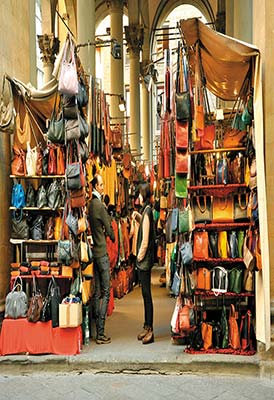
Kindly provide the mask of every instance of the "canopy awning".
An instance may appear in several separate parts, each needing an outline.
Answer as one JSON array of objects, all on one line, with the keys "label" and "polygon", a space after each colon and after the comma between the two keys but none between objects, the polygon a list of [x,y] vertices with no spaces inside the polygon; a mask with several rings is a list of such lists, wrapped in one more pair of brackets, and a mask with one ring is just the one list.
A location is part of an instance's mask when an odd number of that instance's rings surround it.
[{"label": "canopy awning", "polygon": [[195,69],[195,55],[194,46],[199,40],[201,59],[206,81],[207,88],[216,96],[224,100],[234,100],[238,97],[240,90],[249,70],[253,57],[259,56],[259,50],[255,47],[251,45],[222,34],[215,31],[196,18],[194,18],[180,21],[180,27],[185,45],[189,47],[190,64],[191,68]]}]

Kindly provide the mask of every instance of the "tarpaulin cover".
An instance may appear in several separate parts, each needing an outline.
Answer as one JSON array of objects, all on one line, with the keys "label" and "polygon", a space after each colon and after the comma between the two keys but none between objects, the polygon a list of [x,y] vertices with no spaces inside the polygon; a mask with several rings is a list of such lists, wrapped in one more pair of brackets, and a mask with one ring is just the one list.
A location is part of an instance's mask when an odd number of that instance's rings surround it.
[{"label": "tarpaulin cover", "polygon": [[194,18],[180,21],[180,28],[186,45],[190,47],[189,51],[191,68],[195,68],[195,55],[194,46],[199,40],[202,64],[206,80],[207,88],[216,96],[224,100],[235,100],[239,94],[242,85],[248,72],[252,57],[259,55],[259,50],[251,45],[222,34],[215,31],[196,18]]}]

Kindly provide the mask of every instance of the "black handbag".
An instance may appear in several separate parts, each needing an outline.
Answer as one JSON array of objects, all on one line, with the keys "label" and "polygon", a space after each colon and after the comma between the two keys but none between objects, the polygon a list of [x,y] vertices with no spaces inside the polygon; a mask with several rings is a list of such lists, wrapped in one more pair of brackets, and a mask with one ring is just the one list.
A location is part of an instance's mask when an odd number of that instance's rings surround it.
[{"label": "black handbag", "polygon": [[86,106],[88,103],[88,97],[87,90],[82,78],[79,79],[78,90],[78,94],[76,95],[77,103],[81,108]]},{"label": "black handbag", "polygon": [[29,183],[26,192],[26,207],[35,207],[36,205],[36,200],[35,191],[33,185]]},{"label": "black handbag", "polygon": [[81,180],[81,167],[80,162],[73,162],[75,163],[67,164],[66,169],[66,175],[67,189],[70,190],[79,189],[82,187]]},{"label": "black handbag", "polygon": [[58,261],[65,265],[70,265],[72,261],[72,252],[71,241],[66,239],[64,240],[63,241],[62,239],[58,241],[57,252]]},{"label": "black handbag", "polygon": [[61,295],[60,288],[57,283],[53,276],[52,278],[50,290],[51,315],[52,325],[53,328],[59,326],[59,305],[61,302]]},{"label": "black handbag", "polygon": [[17,239],[28,240],[30,236],[29,227],[28,222],[26,217],[23,213],[22,210],[18,210],[13,213],[13,216],[11,222],[11,238],[13,239]]},{"label": "black handbag", "polygon": [[38,188],[38,189],[36,201],[36,206],[39,208],[47,207],[48,206],[47,193],[47,192],[43,184]]},{"label": "black handbag", "polygon": [[218,233],[216,232],[209,232],[209,241],[211,253],[213,258],[217,258],[219,257],[218,252]]},{"label": "black handbag", "polygon": [[63,115],[65,119],[77,119],[78,115],[78,108],[76,102],[76,97],[63,94]]},{"label": "black handbag", "polygon": [[49,186],[47,190],[47,197],[48,207],[54,210],[56,210],[59,206],[60,208],[61,200],[61,191],[60,182],[59,182],[56,180],[54,180]]},{"label": "black handbag", "polygon": [[44,227],[43,216],[40,215],[36,217],[31,224],[30,231],[30,233],[31,239],[36,240],[42,240],[44,235]]},{"label": "black handbag", "polygon": [[49,151],[48,147],[46,147],[43,152],[42,163],[42,175],[47,176],[48,174],[48,165],[49,155]]}]

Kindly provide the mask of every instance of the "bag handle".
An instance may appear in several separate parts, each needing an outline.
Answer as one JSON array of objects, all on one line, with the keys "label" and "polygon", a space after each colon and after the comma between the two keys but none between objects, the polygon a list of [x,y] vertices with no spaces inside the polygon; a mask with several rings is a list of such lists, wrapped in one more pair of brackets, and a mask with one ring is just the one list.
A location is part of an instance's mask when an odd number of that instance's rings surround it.
[{"label": "bag handle", "polygon": [[242,205],[241,198],[242,194],[238,193],[238,203],[241,210],[243,210],[243,211],[247,209],[248,203],[248,195],[246,192],[246,198],[245,205]]},{"label": "bag handle", "polygon": [[223,211],[224,210],[227,208],[228,204],[228,197],[223,198],[225,199],[224,203],[224,207],[222,207],[222,198],[219,198],[219,201],[218,208]]},{"label": "bag handle", "polygon": [[[199,209],[201,213],[204,213],[206,211],[207,207],[207,196],[205,195],[201,196],[196,196],[197,204]],[[200,201],[200,197],[203,197],[204,199],[204,208],[201,207]]]}]

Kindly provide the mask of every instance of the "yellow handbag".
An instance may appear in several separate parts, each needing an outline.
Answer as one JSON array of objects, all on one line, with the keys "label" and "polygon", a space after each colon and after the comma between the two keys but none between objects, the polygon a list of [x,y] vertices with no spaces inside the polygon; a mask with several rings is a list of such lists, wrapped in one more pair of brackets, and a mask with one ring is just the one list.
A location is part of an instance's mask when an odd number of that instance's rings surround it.
[{"label": "yellow handbag", "polygon": [[94,266],[93,262],[89,264],[85,267],[87,268],[82,269],[82,276],[86,277],[91,278],[94,276]]},{"label": "yellow handbag", "polygon": [[228,249],[227,232],[225,231],[222,231],[218,232],[218,254],[220,258],[228,258]]},{"label": "yellow handbag", "polygon": [[91,282],[93,282],[89,279],[85,279],[85,277],[82,281],[82,302],[85,306],[89,300],[91,296]]},{"label": "yellow handbag", "polygon": [[55,240],[59,240],[61,236],[62,219],[60,216],[58,216],[54,218],[54,238]]},{"label": "yellow handbag", "polygon": [[230,196],[228,196],[224,198],[214,197],[213,202],[213,221],[214,223],[223,222],[233,222],[234,218],[234,213],[233,198]]}]

